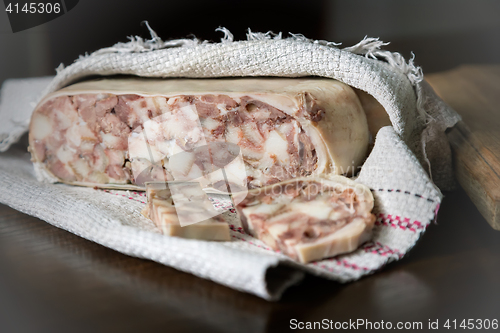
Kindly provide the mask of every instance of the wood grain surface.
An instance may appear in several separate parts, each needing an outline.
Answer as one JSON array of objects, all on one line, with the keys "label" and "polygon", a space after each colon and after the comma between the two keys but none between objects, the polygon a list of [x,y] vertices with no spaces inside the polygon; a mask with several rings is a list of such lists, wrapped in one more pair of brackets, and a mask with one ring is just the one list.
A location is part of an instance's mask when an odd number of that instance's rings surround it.
[{"label": "wood grain surface", "polygon": [[462,66],[450,71],[427,75],[426,80],[430,83],[441,98],[457,111],[462,117],[463,121],[450,131],[448,135],[454,156],[454,168],[457,179],[481,213],[494,229],[500,230],[500,65],[484,65],[482,66]]},{"label": "wood grain surface", "polygon": [[341,284],[317,277],[309,276],[300,284],[286,291],[281,301],[272,303],[150,261],[129,257],[54,227],[36,218],[22,214],[4,205],[0,205],[0,333],[45,332],[277,332],[290,331],[290,320],[309,321],[363,319],[373,321],[406,321],[428,323],[428,319],[435,320],[478,318],[500,319],[500,283],[500,233],[493,232],[463,191],[446,193],[436,224],[431,224],[421,239],[405,258],[384,268],[379,272],[353,283]]}]

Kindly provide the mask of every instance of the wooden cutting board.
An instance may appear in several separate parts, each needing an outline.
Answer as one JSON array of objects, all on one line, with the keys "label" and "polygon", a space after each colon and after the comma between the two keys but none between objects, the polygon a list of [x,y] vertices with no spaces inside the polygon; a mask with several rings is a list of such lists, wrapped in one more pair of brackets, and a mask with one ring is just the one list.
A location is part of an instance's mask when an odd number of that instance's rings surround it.
[{"label": "wooden cutting board", "polygon": [[459,183],[465,190],[477,208],[494,229],[500,230],[500,65],[464,65],[450,71],[427,75],[424,78],[431,84],[438,95],[462,116],[462,121],[449,131],[448,136],[452,148],[454,160],[454,170]]}]

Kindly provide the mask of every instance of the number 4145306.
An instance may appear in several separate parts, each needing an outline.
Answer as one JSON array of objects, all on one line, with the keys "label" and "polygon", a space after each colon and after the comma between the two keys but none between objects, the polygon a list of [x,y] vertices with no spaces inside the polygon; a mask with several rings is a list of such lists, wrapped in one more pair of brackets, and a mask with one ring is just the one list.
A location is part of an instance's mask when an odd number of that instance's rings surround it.
[{"label": "number 4145306", "polygon": [[52,13],[56,13],[56,14],[61,12],[61,4],[57,3],[51,4],[53,3],[25,3],[19,11],[20,5],[17,3],[13,4],[9,3],[6,8],[6,12],[11,13],[20,13],[33,14],[37,13],[41,14],[45,13],[49,14]]},{"label": "number 4145306", "polygon": [[[499,326],[498,319],[488,320],[490,319],[481,320],[483,319],[471,319],[465,320],[465,319],[458,323],[458,327],[464,329],[498,329]],[[448,329],[457,329],[457,319],[452,320],[448,319],[443,326]]]}]

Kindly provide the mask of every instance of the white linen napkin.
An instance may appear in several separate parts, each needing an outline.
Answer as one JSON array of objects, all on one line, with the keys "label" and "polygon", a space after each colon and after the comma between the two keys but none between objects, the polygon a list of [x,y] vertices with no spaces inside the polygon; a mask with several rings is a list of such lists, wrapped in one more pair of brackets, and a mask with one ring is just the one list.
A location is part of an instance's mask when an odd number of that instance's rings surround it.
[{"label": "white linen napkin", "polygon": [[450,183],[449,146],[443,131],[458,121],[458,115],[439,99],[424,81],[420,69],[396,54],[380,50],[381,42],[369,38],[351,48],[339,49],[332,43],[309,40],[297,35],[287,39],[277,38],[269,34],[249,33],[247,41],[234,42],[226,30],[226,37],[219,43],[209,43],[192,40],[162,41],[152,31],[153,39],[148,41],[136,38],[81,58],[65,69],[60,68],[54,80],[46,78],[7,81],[2,88],[0,106],[0,151],[5,151],[27,128],[30,115],[42,89],[49,84],[44,93],[53,91],[79,79],[92,75],[131,74],[150,77],[297,76],[315,75],[336,79],[373,95],[387,110],[393,125],[380,129],[374,147],[356,180],[370,187],[375,199],[374,213],[377,217],[373,240],[352,253],[308,264],[298,264],[245,233],[240,227],[234,212],[227,213],[232,222],[231,242],[209,242],[162,236],[151,221],[139,214],[145,203],[144,193],[137,192],[102,190],[42,182],[36,179],[26,148],[18,145],[0,155],[0,202],[92,241],[129,255],[149,259],[269,300],[278,300],[285,289],[300,280],[305,272],[344,282],[352,281],[377,270],[389,262],[400,259],[415,243],[435,216],[442,198],[441,193],[428,176],[428,161],[436,161],[443,184]]}]

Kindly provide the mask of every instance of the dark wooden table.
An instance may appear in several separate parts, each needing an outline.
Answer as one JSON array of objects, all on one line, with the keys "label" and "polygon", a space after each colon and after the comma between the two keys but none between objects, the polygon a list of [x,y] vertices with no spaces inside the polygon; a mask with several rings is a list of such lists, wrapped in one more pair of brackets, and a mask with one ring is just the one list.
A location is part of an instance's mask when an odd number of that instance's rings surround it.
[{"label": "dark wooden table", "polygon": [[289,329],[291,320],[306,321],[321,321],[325,319],[341,322],[360,319],[376,322],[421,322],[425,331],[430,321],[439,320],[440,330],[447,319],[457,320],[458,325],[465,319],[500,319],[500,232],[491,228],[462,189],[452,192],[446,193],[436,224],[432,224],[415,247],[400,261],[389,265],[376,274],[346,285],[311,276],[307,277],[302,283],[287,290],[281,301],[272,303],[149,261],[126,256],[51,226],[42,221],[0,204],[0,332],[199,332],[277,332]]},{"label": "dark wooden table", "polygon": [[494,229],[500,230],[500,71],[500,64],[495,65],[463,65],[449,71],[432,74],[426,76],[427,81],[432,85],[437,93],[455,110],[462,116],[462,121],[447,133],[454,155],[454,166],[456,178],[481,213]]},{"label": "dark wooden table", "polygon": [[459,190],[446,195],[436,224],[431,225],[413,250],[399,262],[391,264],[378,273],[347,285],[309,276],[301,284],[286,291],[281,301],[272,303],[149,261],[126,256],[51,226],[41,220],[25,215],[5,206],[0,205],[0,332],[188,332],[192,331],[215,332],[274,332],[288,329],[291,319],[306,321],[365,319],[372,321],[421,321],[425,328],[429,320],[464,319],[500,319],[500,233],[489,226],[463,191]]}]

